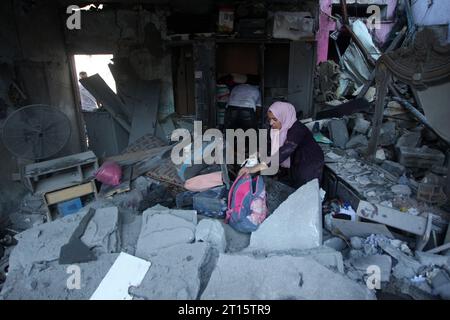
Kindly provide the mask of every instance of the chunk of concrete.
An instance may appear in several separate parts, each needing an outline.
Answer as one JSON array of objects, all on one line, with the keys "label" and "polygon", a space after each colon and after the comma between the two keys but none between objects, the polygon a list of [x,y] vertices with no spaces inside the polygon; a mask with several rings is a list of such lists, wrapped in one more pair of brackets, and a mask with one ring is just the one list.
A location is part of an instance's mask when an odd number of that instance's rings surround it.
[{"label": "chunk of concrete", "polygon": [[409,147],[414,148],[418,147],[420,142],[421,136],[421,132],[409,132],[404,134],[397,140],[396,147]]},{"label": "chunk of concrete", "polygon": [[[383,146],[387,146],[394,145],[396,142],[397,137],[396,128],[396,123],[393,121],[388,121],[384,123],[383,123],[381,127],[380,135],[378,141],[379,145]],[[370,130],[368,135],[370,139],[372,134],[372,130]]]},{"label": "chunk of concrete", "polygon": [[106,208],[101,208],[96,210],[95,214],[89,222],[81,240],[97,255],[105,253],[114,253],[119,251],[120,245],[120,236],[118,231],[119,227],[119,213],[117,207],[110,207]]},{"label": "chunk of concrete", "polygon": [[186,300],[197,299],[202,290],[204,289],[215,266],[218,256],[218,252],[206,243],[196,243],[192,244],[186,244],[176,245],[169,248],[159,250],[157,254],[151,256],[149,260],[152,264],[150,269],[139,286],[134,288],[130,288],[130,293],[137,299],[151,299]]},{"label": "chunk of concrete", "polygon": [[359,237],[351,237],[350,241],[351,243],[352,248],[358,250],[363,249],[364,241],[365,240]]},{"label": "chunk of concrete", "polygon": [[388,160],[385,160],[381,165],[382,168],[390,173],[395,176],[398,177],[402,176],[405,172],[405,167],[399,163]]},{"label": "chunk of concrete", "polygon": [[354,268],[367,274],[369,270],[369,268],[374,266],[380,268],[381,280],[382,282],[386,282],[390,280],[391,271],[392,267],[392,260],[390,256],[386,255],[372,255],[370,256],[350,259],[350,263]]},{"label": "chunk of concrete", "polygon": [[195,237],[196,242],[208,242],[211,246],[216,248],[219,252],[224,253],[226,249],[227,244],[224,229],[220,221],[212,219],[202,219],[198,224],[196,228]]},{"label": "chunk of concrete", "polygon": [[312,259],[316,261],[322,265],[330,269],[334,270],[343,274],[344,272],[344,262],[342,254],[334,249],[324,245],[311,249],[297,250],[277,251],[273,251],[269,253],[261,251],[256,250],[252,251],[247,249],[240,252],[240,254],[244,255],[248,255],[257,258],[265,258],[275,256],[283,256],[287,255],[295,257],[306,257]]},{"label": "chunk of concrete", "polygon": [[180,212],[185,210],[171,210],[161,206],[157,206],[147,210],[143,214],[141,231],[137,243],[136,251],[135,255],[140,258],[147,259],[154,253],[161,249],[167,248],[174,245],[193,242],[195,239],[195,224],[191,221],[192,216],[188,214],[185,215]]},{"label": "chunk of concrete", "polygon": [[48,262],[58,260],[60,253],[60,248],[68,242],[72,234],[79,224],[86,211],[77,214],[69,215],[51,222],[46,223],[25,231],[15,236],[18,241],[18,243],[11,253],[9,260],[9,270],[21,269],[29,271],[35,263]]},{"label": "chunk of concrete", "polygon": [[450,300],[450,276],[445,271],[441,270],[440,270],[432,277],[431,282],[433,289],[433,294],[439,295],[442,299],[449,300]]},{"label": "chunk of concrete", "polygon": [[371,126],[371,122],[366,120],[365,119],[361,117],[357,117],[355,120],[354,132],[357,132],[365,135],[370,127]]},{"label": "chunk of concrete", "polygon": [[347,127],[346,123],[344,119],[334,119],[328,122],[328,129],[330,133],[330,137],[336,147],[338,147],[344,149],[348,140],[349,140],[349,136]]},{"label": "chunk of concrete", "polygon": [[341,274],[333,272],[312,259],[306,257],[274,256],[263,259],[259,259],[247,256],[221,254],[207,286],[200,299],[209,300],[215,299],[226,300],[242,300],[311,299],[318,300],[327,299],[332,300],[375,299],[374,295],[367,288],[353,281]]},{"label": "chunk of concrete", "polygon": [[317,247],[322,244],[322,212],[321,199],[318,180],[316,178],[300,188],[279,206],[272,215],[267,218],[251,236],[249,248],[266,251],[299,249],[307,249]]},{"label": "chunk of concrete", "polygon": [[324,243],[323,244],[328,247],[335,249],[336,251],[340,251],[344,250],[347,246],[347,243],[342,239],[338,237],[334,237],[324,241]]},{"label": "chunk of concrete", "polygon": [[448,256],[444,256],[436,254],[433,254],[425,252],[415,251],[415,256],[422,265],[431,266],[437,266],[441,267],[448,266],[450,267],[450,257]]},{"label": "chunk of concrete", "polygon": [[362,147],[367,147],[368,145],[368,140],[366,136],[364,135],[358,135],[354,136],[346,143],[345,148],[348,149],[352,149]]},{"label": "chunk of concrete", "polygon": [[68,265],[60,265],[57,261],[53,261],[33,267],[28,274],[20,267],[9,271],[8,275],[1,292],[0,299],[13,300],[88,300],[94,292],[111,267],[119,254],[104,254],[97,257],[97,260],[86,263],[77,264],[81,273],[79,288],[75,278],[71,281],[75,268],[68,274]]},{"label": "chunk of concrete", "polygon": [[417,261],[413,258],[405,254],[401,251],[390,244],[384,242],[380,242],[379,245],[381,248],[398,262],[393,269],[393,275],[398,279],[403,279],[405,278],[410,279],[417,275],[422,265]]}]

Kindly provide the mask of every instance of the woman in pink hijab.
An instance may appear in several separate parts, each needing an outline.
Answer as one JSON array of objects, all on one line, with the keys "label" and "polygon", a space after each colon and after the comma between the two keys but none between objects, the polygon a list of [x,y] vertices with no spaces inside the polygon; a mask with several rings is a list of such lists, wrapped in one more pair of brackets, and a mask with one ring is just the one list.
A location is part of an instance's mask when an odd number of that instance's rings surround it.
[{"label": "woman in pink hijab", "polygon": [[[269,108],[267,115],[271,128],[270,132],[271,144],[271,157],[278,155],[279,162],[281,167],[287,169],[289,173],[289,184],[297,188],[316,178],[321,180],[324,162],[324,156],[321,148],[315,141],[312,134],[307,127],[297,120],[295,107],[292,104],[284,102],[275,102]],[[270,164],[270,160],[266,163],[262,163],[250,168],[244,168],[240,170],[239,175],[247,173],[255,173],[267,169]]]}]

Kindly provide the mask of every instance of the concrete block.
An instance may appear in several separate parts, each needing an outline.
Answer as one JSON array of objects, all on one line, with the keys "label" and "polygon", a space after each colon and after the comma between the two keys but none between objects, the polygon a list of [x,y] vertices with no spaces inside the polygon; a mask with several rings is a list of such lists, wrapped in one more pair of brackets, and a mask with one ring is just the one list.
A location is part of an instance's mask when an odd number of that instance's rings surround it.
[{"label": "concrete block", "polygon": [[224,229],[220,221],[212,219],[202,219],[198,224],[196,228],[195,237],[196,242],[208,242],[211,246],[216,248],[219,252],[224,253],[226,249],[227,244]]},{"label": "concrete block", "polygon": [[317,247],[322,244],[322,212],[321,199],[318,180],[316,178],[300,188],[279,206],[272,215],[267,218],[251,236],[249,248],[267,251],[298,249],[307,249]]},{"label": "concrete block", "polygon": [[337,251],[341,251],[345,249],[347,247],[347,243],[343,240],[342,239],[337,237],[334,237],[327,240],[323,243],[324,245],[334,249]]},{"label": "concrete block", "polygon": [[96,255],[107,253],[114,253],[119,251],[120,245],[120,235],[118,231],[119,227],[119,215],[117,207],[109,207],[107,208],[101,208],[96,210],[95,214],[89,222],[85,231],[81,239],[84,243],[94,251]]},{"label": "concrete block", "polygon": [[441,255],[428,253],[424,252],[416,251],[415,256],[422,265],[431,266],[437,266],[441,267],[448,266],[450,267],[450,257]]},{"label": "concrete block", "polygon": [[365,240],[359,237],[351,237],[350,239],[351,245],[353,249],[359,250],[363,248],[364,241]]},{"label": "concrete block", "polygon": [[396,147],[409,147],[414,148],[418,147],[421,139],[421,132],[409,132],[404,134],[397,140]]},{"label": "concrete block", "polygon": [[[382,124],[378,143],[382,146],[387,146],[394,145],[396,142],[397,138],[396,127],[396,123],[393,121],[388,121]],[[370,139],[372,134],[372,130],[370,130],[368,135]]]},{"label": "concrete block", "polygon": [[9,271],[17,269],[30,270],[35,263],[55,261],[58,260],[60,253],[60,248],[68,242],[72,234],[80,222],[87,210],[82,212],[64,217],[51,222],[46,223],[25,231],[15,236],[18,241],[18,243],[11,253],[9,260]]},{"label": "concrete block", "polygon": [[201,299],[208,300],[216,299],[225,300],[267,300],[284,299],[288,300],[307,299],[321,300],[326,299],[332,300],[375,299],[374,295],[366,287],[355,282],[341,274],[333,272],[312,259],[305,257],[281,256],[274,256],[263,259],[252,258],[248,256],[232,255],[220,255],[219,259]]},{"label": "concrete block", "polygon": [[391,271],[392,267],[392,260],[390,256],[386,255],[373,255],[359,258],[350,259],[350,264],[356,269],[362,272],[367,273],[368,268],[371,266],[376,266],[380,268],[381,276],[381,281],[386,282],[390,280]]},{"label": "concrete block", "polygon": [[[167,248],[174,245],[193,242],[195,239],[195,224],[190,220],[193,216],[181,217],[179,216],[183,210],[168,210],[162,206],[158,206],[147,210],[143,213],[141,231],[137,243],[135,255],[140,258],[147,259],[154,253],[161,249]],[[172,214],[174,212],[177,214]]]},{"label": "concrete block", "polygon": [[443,271],[444,270],[440,270],[432,277],[431,282],[433,289],[433,294],[438,295],[443,299],[448,300],[450,300],[450,277],[447,272]]},{"label": "concrete block", "polygon": [[381,165],[382,168],[390,173],[395,176],[398,177],[402,176],[405,172],[405,167],[399,163],[388,160],[385,160]]},{"label": "concrete block", "polygon": [[346,149],[352,149],[362,147],[367,147],[368,145],[368,140],[366,136],[364,135],[356,135],[349,139],[345,146]]},{"label": "concrete block", "polygon": [[280,251],[267,253],[259,251],[253,251],[245,250],[240,253],[242,254],[246,254],[256,258],[263,258],[275,256],[283,256],[287,255],[295,257],[305,257],[310,258],[316,261],[322,265],[330,269],[335,270],[343,274],[344,272],[344,262],[342,254],[334,249],[326,246],[322,246],[312,249],[296,250]]},{"label": "concrete block", "polygon": [[150,299],[185,300],[197,299],[199,292],[205,288],[216,262],[218,256],[218,252],[210,247],[207,243],[195,243],[193,244],[186,244],[176,245],[169,248],[159,250],[157,254],[151,256],[149,260],[152,264],[150,269],[139,286],[134,288],[130,288],[130,293],[137,299]]},{"label": "concrete block", "polygon": [[361,117],[357,117],[355,120],[354,132],[357,132],[365,135],[370,127],[371,126],[371,122],[366,120],[365,119]]},{"label": "concrete block", "polygon": [[379,244],[382,249],[398,262],[392,270],[395,278],[400,279],[406,278],[410,279],[417,275],[422,265],[417,261],[413,258],[405,254],[401,251],[390,244],[381,242]]},{"label": "concrete block", "polygon": [[349,136],[347,127],[346,123],[344,119],[334,119],[328,122],[328,129],[330,133],[330,137],[336,147],[338,147],[344,149],[348,140],[349,140]]},{"label": "concrete block", "polygon": [[74,273],[68,273],[68,265],[59,265],[58,261],[49,262],[44,265],[33,267],[28,274],[20,267],[10,271],[7,278],[0,295],[0,299],[13,300],[88,300],[94,292],[117,258],[119,254],[104,254],[97,257],[97,260],[86,263],[77,264],[81,272],[80,286],[78,290],[74,287],[73,289],[68,288],[67,284],[76,285],[75,282],[70,281],[70,277]]}]

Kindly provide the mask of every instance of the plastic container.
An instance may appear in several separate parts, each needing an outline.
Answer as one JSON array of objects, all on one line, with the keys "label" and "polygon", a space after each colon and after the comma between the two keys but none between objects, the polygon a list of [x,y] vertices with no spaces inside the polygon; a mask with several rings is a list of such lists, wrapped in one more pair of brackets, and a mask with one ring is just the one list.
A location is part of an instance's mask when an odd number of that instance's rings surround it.
[{"label": "plastic container", "polygon": [[82,203],[80,198],[75,198],[77,199],[70,200],[63,202],[57,204],[57,208],[59,215],[64,216],[65,216],[78,212],[82,207]]},{"label": "plastic container", "polygon": [[445,155],[441,151],[433,149],[427,148],[421,148],[399,147],[399,163],[406,167],[421,168],[428,169],[435,165],[438,166],[442,166],[445,161]]}]

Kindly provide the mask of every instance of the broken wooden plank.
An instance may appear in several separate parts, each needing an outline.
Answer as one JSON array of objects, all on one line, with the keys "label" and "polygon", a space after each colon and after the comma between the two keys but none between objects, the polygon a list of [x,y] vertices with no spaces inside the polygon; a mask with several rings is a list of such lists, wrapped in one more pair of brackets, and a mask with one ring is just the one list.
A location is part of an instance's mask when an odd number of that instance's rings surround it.
[{"label": "broken wooden plank", "polygon": [[122,166],[134,164],[156,155],[160,153],[161,152],[166,151],[172,148],[171,146],[166,146],[162,147],[159,147],[148,150],[144,150],[140,151],[126,153],[119,155],[106,158],[102,160],[103,163],[108,161],[112,161]]},{"label": "broken wooden plank", "polygon": [[115,93],[111,89],[101,77],[98,73],[94,75],[80,80],[81,84],[93,95],[112,116],[127,132],[131,132],[131,127],[128,121],[126,114],[126,107]]},{"label": "broken wooden plank", "polygon": [[96,193],[95,183],[92,180],[91,182],[72,187],[57,191],[45,194],[45,198],[47,205],[50,205],[77,198],[83,196],[93,193]]},{"label": "broken wooden plank", "polygon": [[419,216],[415,216],[405,213],[403,213],[397,210],[379,205],[370,203],[365,201],[360,201],[357,211],[357,215],[362,218],[380,223],[405,231],[421,236],[425,235],[427,228],[427,219]]},{"label": "broken wooden plank", "polygon": [[161,80],[145,81],[141,80],[137,82],[137,87],[135,88],[134,105],[129,142],[131,144],[141,137],[147,134],[155,134],[156,125],[161,85]]},{"label": "broken wooden plank", "polygon": [[345,220],[341,219],[336,219],[332,218],[332,224],[333,232],[338,231],[347,238],[356,237],[360,237],[365,238],[373,234],[384,235],[389,238],[394,239],[393,235],[388,229],[385,225],[381,224],[365,222]]},{"label": "broken wooden plank", "polygon": [[131,188],[132,166],[128,166],[124,168],[121,180],[121,183],[117,186],[111,186],[106,184],[102,184],[99,194],[100,197],[108,197],[112,196],[116,194],[123,193],[131,190],[131,189]]}]

